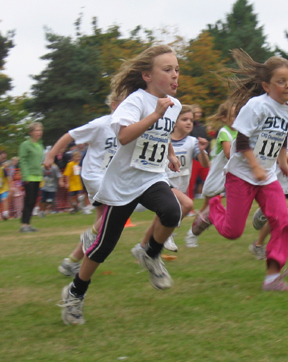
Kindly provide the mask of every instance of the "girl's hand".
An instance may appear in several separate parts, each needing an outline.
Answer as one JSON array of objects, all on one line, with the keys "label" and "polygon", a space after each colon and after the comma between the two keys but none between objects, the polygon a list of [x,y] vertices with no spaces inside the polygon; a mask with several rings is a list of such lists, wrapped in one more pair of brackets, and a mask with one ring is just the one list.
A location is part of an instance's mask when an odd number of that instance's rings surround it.
[{"label": "girl's hand", "polygon": [[282,164],[280,167],[280,168],[282,172],[285,176],[288,176],[288,164],[286,163],[287,164]]},{"label": "girl's hand", "polygon": [[44,167],[48,170],[50,169],[54,162],[54,158],[49,155],[49,152],[48,152],[43,163]]},{"label": "girl's hand", "polygon": [[267,175],[265,170],[262,167],[258,166],[254,168],[253,169],[253,173],[255,177],[258,181],[265,181],[267,179]]},{"label": "girl's hand", "polygon": [[169,106],[172,107],[174,104],[172,100],[168,97],[164,98],[159,98],[157,102],[156,108],[154,112],[158,115],[158,118],[156,119],[162,118]]},{"label": "girl's hand", "polygon": [[200,137],[198,137],[198,146],[200,151],[204,151],[207,148],[208,144],[208,140]]},{"label": "girl's hand", "polygon": [[178,172],[180,172],[180,167],[181,165],[179,159],[175,156],[174,155],[169,157],[168,156],[169,162],[168,167],[169,167],[171,171]]}]

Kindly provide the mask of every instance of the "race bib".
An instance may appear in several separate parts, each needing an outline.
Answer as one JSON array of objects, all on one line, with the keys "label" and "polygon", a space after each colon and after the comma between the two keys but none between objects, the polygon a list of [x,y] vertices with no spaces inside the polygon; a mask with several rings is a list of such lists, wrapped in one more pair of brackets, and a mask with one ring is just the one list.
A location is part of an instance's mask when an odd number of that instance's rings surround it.
[{"label": "race bib", "polygon": [[268,131],[261,131],[255,146],[254,150],[254,154],[256,158],[260,164],[263,168],[268,169],[272,167],[276,161],[283,144],[286,137],[286,133],[282,132]]},{"label": "race bib", "polygon": [[172,178],[185,176],[189,175],[190,171],[187,164],[186,159],[186,154],[176,155],[177,157],[180,162],[180,172],[174,172],[170,170],[169,174],[169,178]]},{"label": "race bib", "polygon": [[170,140],[167,136],[159,137],[159,133],[153,132],[146,132],[138,138],[134,149],[130,166],[143,170],[151,172],[164,172],[168,153],[169,140]]},{"label": "race bib", "polygon": [[117,150],[113,149],[110,148],[106,150],[103,161],[101,165],[101,169],[102,171],[106,170],[106,169],[110,163],[116,152],[116,151]]}]

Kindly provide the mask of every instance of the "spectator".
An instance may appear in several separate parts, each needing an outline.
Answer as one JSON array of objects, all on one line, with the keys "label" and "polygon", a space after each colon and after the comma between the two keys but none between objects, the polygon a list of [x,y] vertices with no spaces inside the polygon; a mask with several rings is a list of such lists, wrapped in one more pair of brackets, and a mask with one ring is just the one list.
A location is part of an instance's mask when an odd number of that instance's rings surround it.
[{"label": "spectator", "polygon": [[78,151],[74,151],[72,157],[72,161],[68,162],[63,174],[65,177],[65,185],[68,190],[69,194],[69,200],[71,208],[70,213],[73,214],[79,210],[79,204],[83,199],[82,190],[83,192],[83,186],[80,175],[81,169],[79,165],[81,158],[81,153]]},{"label": "spectator", "polygon": [[25,195],[24,200],[24,204],[21,221],[22,225],[19,232],[28,232],[39,231],[30,224],[33,209],[36,203],[39,190],[39,186],[43,176],[42,166],[44,148],[41,141],[43,130],[43,125],[39,122],[34,122],[29,125],[29,132],[30,138],[22,143],[19,148],[19,162],[21,170],[22,179],[24,183]]},{"label": "spectator", "polygon": [[44,217],[47,210],[52,207],[53,203],[54,205],[55,197],[58,187],[58,183],[60,187],[64,187],[63,177],[58,166],[54,163],[51,168],[48,171],[47,169],[43,167],[43,174],[44,184],[42,188],[41,186],[41,200],[40,202],[38,215],[41,217]]},{"label": "spectator", "polygon": [[9,162],[8,161],[4,162],[0,166],[0,200],[2,215],[3,220],[8,220],[9,216],[8,205],[8,199],[9,189],[11,184],[11,180],[8,173]]},{"label": "spectator", "polygon": [[[207,176],[209,171],[209,167],[203,167],[198,160],[193,160],[192,172],[190,181],[187,192],[188,196],[192,199],[194,199],[194,192],[198,175],[201,179],[202,184]],[[209,138],[207,135],[206,129],[204,125],[203,125],[201,121],[202,113],[202,108],[197,104],[192,104],[192,108],[194,123],[193,129],[190,135],[197,138],[200,137],[208,140],[209,142]],[[205,150],[209,153],[210,149],[210,143]],[[201,193],[201,189],[197,192]]]},{"label": "spectator", "polygon": [[20,218],[23,207],[23,202],[24,190],[23,183],[21,178],[21,174],[19,169],[15,169],[15,171],[12,183],[13,183],[13,190],[11,193],[12,197],[11,198],[11,206],[12,214],[11,216],[15,218]]}]

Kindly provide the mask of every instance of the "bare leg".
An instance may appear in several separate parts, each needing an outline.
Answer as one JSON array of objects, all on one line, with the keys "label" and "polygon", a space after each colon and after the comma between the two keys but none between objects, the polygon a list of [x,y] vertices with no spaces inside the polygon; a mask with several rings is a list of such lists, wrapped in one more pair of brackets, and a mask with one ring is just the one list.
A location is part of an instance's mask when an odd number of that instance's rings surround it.
[{"label": "bare leg", "polygon": [[265,241],[266,237],[270,234],[271,228],[270,230],[270,226],[268,222],[266,222],[266,224],[260,229],[258,239],[255,243],[255,245],[259,246],[263,246],[265,245]]},{"label": "bare leg", "polygon": [[90,259],[85,255],[83,259],[79,273],[79,278],[84,281],[89,281],[96,270],[98,268],[99,264]]}]

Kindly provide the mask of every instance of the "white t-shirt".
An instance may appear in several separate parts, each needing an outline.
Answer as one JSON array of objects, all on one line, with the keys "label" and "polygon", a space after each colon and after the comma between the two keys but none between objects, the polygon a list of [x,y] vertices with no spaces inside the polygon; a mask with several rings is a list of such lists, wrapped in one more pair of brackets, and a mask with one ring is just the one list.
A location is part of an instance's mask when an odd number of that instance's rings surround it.
[{"label": "white t-shirt", "polygon": [[246,105],[242,107],[234,122],[232,127],[249,138],[250,147],[253,151],[255,156],[260,164],[267,171],[267,180],[259,182],[254,176],[248,162],[241,152],[236,152],[236,142],[233,143],[230,154],[230,159],[225,168],[225,173],[229,172],[253,185],[264,185],[269,184],[277,180],[276,172],[276,161],[287,135],[288,127],[288,106],[278,103],[266,94],[251,98]]},{"label": "white t-shirt", "polygon": [[[97,181],[99,187],[109,163],[116,152],[117,146],[117,140],[115,134],[111,128],[112,115],[107,115],[91,121],[87,124],[69,131],[70,136],[74,139],[76,144],[81,144],[86,143],[89,145],[85,156],[83,160],[81,175],[83,179]],[[96,193],[99,190],[95,190]]]},{"label": "white t-shirt", "polygon": [[187,136],[182,139],[177,141],[172,139],[171,141],[173,146],[174,151],[181,164],[180,168],[180,172],[172,172],[166,165],[166,172],[169,179],[169,182],[171,186],[185,193],[186,193],[189,183],[191,175],[193,159],[199,155],[200,151],[198,146],[198,142],[197,138],[191,136]]},{"label": "white t-shirt", "polygon": [[[168,182],[165,176],[165,167],[167,159],[168,148],[170,141],[170,135],[172,132],[176,121],[181,109],[181,104],[177,99],[170,97],[174,103],[174,107],[169,107],[163,116],[138,138],[125,145],[118,144],[118,149],[114,157],[108,167],[102,182],[99,192],[95,195],[94,199],[104,204],[118,206],[127,204],[139,196],[152,185],[157,182],[162,181]],[[121,126],[128,126],[140,121],[155,111],[158,98],[143,90],[139,89],[127,97],[118,107],[112,116],[111,126],[117,136]]]}]

